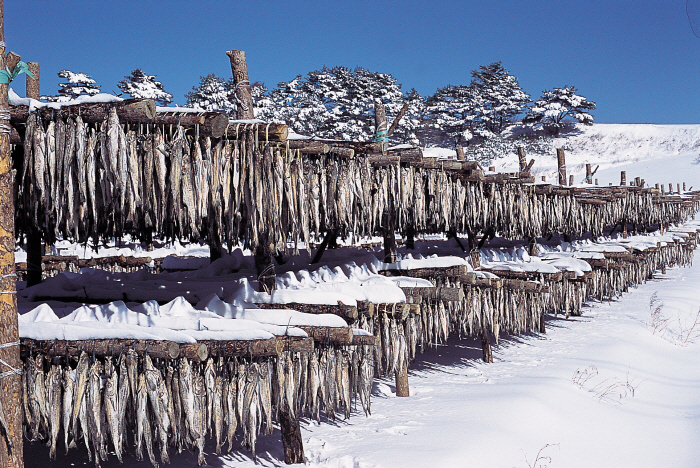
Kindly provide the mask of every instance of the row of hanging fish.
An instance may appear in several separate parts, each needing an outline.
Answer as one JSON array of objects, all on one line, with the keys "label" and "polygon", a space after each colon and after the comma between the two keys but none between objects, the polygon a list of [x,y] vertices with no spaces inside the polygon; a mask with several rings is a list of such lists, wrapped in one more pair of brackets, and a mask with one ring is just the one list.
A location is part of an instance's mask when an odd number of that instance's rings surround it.
[{"label": "row of hanging fish", "polygon": [[303,155],[284,146],[259,141],[252,127],[239,131],[236,139],[200,138],[195,131],[177,126],[170,130],[150,125],[131,128],[120,123],[114,107],[103,122],[89,126],[80,116],[44,122],[37,114],[30,114],[26,126],[23,161],[18,166],[17,228],[26,234],[35,225],[50,244],[57,238],[97,241],[129,233],[145,241],[153,234],[168,238],[184,238],[236,245],[241,242],[254,247],[266,241],[282,252],[292,243],[296,255],[298,246],[331,230],[358,235],[375,235],[387,226],[389,212],[395,215],[395,229],[404,233],[410,224],[417,232],[478,231],[491,227],[505,237],[541,236],[553,232],[602,234],[603,228],[623,220],[640,225],[674,222],[686,217],[694,209],[682,203],[658,203],[650,194],[632,190],[603,204],[584,202],[571,195],[536,194],[534,185],[470,183],[453,173],[439,169],[391,166],[373,167],[365,156],[347,160],[333,155]]},{"label": "row of hanging fish", "polygon": [[205,464],[204,447],[207,436],[215,441],[215,454],[232,450],[236,439],[255,456],[256,437],[271,434],[281,408],[286,408],[293,417],[308,416],[320,420],[321,411],[330,419],[338,413],[348,418],[358,395],[366,415],[370,410],[370,395],[374,373],[374,357],[372,347],[349,347],[342,349],[327,347],[308,353],[283,353],[275,359],[208,359],[205,364],[192,363],[186,359],[172,360],[153,360],[147,355],[141,358],[131,349],[114,361],[112,357],[92,358],[84,351],[75,365],[66,363],[63,357],[50,358],[39,353],[26,359],[23,383],[23,405],[26,436],[32,441],[45,441],[49,446],[50,459],[55,459],[60,444],[67,453],[82,441],[95,465],[107,460],[108,451],[113,451],[120,463],[125,450],[132,449],[138,461],[147,457],[154,467],[170,462],[170,450],[197,452],[199,466]]}]

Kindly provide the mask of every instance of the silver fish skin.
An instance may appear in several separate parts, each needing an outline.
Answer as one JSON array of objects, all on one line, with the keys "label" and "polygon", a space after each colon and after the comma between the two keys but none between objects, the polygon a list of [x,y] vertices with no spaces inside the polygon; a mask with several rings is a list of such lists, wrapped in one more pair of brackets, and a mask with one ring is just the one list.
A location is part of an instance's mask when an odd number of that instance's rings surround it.
[{"label": "silver fish skin", "polygon": [[271,373],[269,369],[269,362],[262,362],[259,366],[259,373],[260,375],[258,389],[260,407],[262,410],[262,416],[265,421],[265,435],[271,435],[273,430],[272,423],[272,409],[271,386]]},{"label": "silver fish skin", "polygon": [[117,125],[118,143],[119,145],[117,151],[117,188],[118,196],[116,197],[119,201],[119,213],[125,214],[126,200],[129,183],[129,142],[125,133],[121,125]]},{"label": "silver fish skin", "polygon": [[199,438],[199,428],[195,420],[195,405],[194,382],[191,368],[187,359],[183,358],[180,360],[179,375],[179,381],[181,402],[182,408],[185,414],[185,428],[188,436],[193,441]]},{"label": "silver fish skin", "polygon": [[92,216],[92,222],[97,224],[97,196],[96,189],[97,185],[96,162],[96,156],[97,136],[93,128],[90,133],[87,144],[87,154],[85,163],[86,181],[86,192]]},{"label": "silver fish skin", "polygon": [[43,126],[39,120],[33,134],[33,142],[34,180],[34,187],[37,192],[37,198],[44,210],[48,209],[49,201],[49,195],[48,190],[49,184],[47,171],[46,150],[46,135],[44,131]]},{"label": "silver fish skin", "polygon": [[232,375],[226,386],[227,391],[225,391],[225,402],[226,408],[225,415],[225,419],[227,430],[226,438],[228,441],[228,448],[227,452],[231,452],[235,432],[237,427],[237,411],[236,407],[237,391],[236,386],[237,388],[236,376]]},{"label": "silver fish skin", "polygon": [[[90,449],[90,442],[92,439],[91,433],[89,428],[88,417],[88,397],[84,396],[81,401],[79,409],[79,416],[80,428],[82,432],[83,436],[84,443],[88,453],[89,461],[92,461],[92,452]],[[96,455],[95,459],[96,464],[99,464],[99,458],[97,454]],[[77,434],[78,428],[74,426],[74,430]],[[77,442],[77,435],[75,438]]]},{"label": "silver fish skin", "polygon": [[85,162],[87,154],[87,124],[84,123],[80,115],[78,115],[75,120],[76,129],[75,146],[76,169],[78,184],[78,205],[82,207],[87,199],[87,186],[85,176]]},{"label": "silver fish skin", "polygon": [[221,453],[221,447],[223,440],[223,429],[224,397],[224,378],[221,376],[217,376],[215,382],[213,396],[212,409],[213,413],[212,415],[216,445],[215,452],[217,455]]},{"label": "silver fish skin", "polygon": [[74,399],[74,387],[75,381],[73,377],[74,373],[70,368],[65,368],[63,375],[63,404],[62,409],[65,451],[66,455],[70,447],[69,442],[69,435],[71,432],[72,425],[71,427]]},{"label": "silver fish skin", "polygon": [[320,416],[318,399],[319,399],[318,393],[321,386],[319,371],[319,363],[316,352],[311,352],[309,359],[309,370],[308,387],[307,410],[311,416],[320,422]]},{"label": "silver fish skin", "polygon": [[72,234],[74,230],[77,213],[75,202],[74,181],[75,175],[77,170],[75,162],[75,143],[76,139],[75,130],[75,122],[69,118],[66,124],[65,143],[63,158],[63,190],[66,197],[65,202],[67,209],[64,214],[66,225],[66,229],[67,233]]},{"label": "silver fish skin", "polygon": [[31,417],[29,418],[31,422],[31,439],[32,441],[40,439],[40,426],[42,422],[42,413],[40,408],[39,397],[37,394],[37,388],[39,384],[37,382],[38,376],[36,363],[34,358],[29,358],[27,366],[27,371],[26,380],[27,384],[28,404]]},{"label": "silver fish skin", "polygon": [[259,432],[259,425],[260,421],[259,414],[259,404],[258,389],[259,373],[257,363],[252,363],[248,368],[246,372],[246,382],[244,390],[243,417],[242,424],[244,432],[244,438],[253,456],[255,460],[255,449],[257,436]]},{"label": "silver fish skin", "polygon": [[138,378],[138,387],[136,395],[137,405],[136,420],[137,425],[136,438],[136,455],[139,460],[143,460],[143,444],[145,446],[150,462],[156,468],[160,465],[156,462],[153,450],[153,444],[151,428],[148,415],[147,400],[148,400],[145,375],[141,373]]},{"label": "silver fish skin", "polygon": [[204,416],[207,410],[206,405],[206,392],[204,378],[198,374],[194,374],[193,379],[194,409],[194,424],[198,431],[198,436],[195,440],[195,444],[198,450],[198,464],[201,466],[206,465],[206,461],[204,457],[204,449],[206,429],[206,422]]},{"label": "silver fish skin", "polygon": [[138,385],[138,355],[133,349],[129,349],[124,357],[126,363],[127,373],[132,405],[132,410],[135,410],[136,406],[137,391]]},{"label": "silver fish skin", "polygon": [[95,452],[96,465],[98,456],[103,460],[107,459],[106,448],[103,443],[104,437],[102,423],[101,378],[103,370],[103,364],[99,361],[95,361],[89,371],[88,394],[88,406],[87,410],[88,422],[88,427],[91,432],[91,438]]},{"label": "silver fish skin", "polygon": [[147,392],[155,422],[154,431],[157,435],[160,442],[161,452],[161,461],[164,463],[169,463],[169,456],[167,450],[167,436],[170,425],[170,420],[168,410],[168,398],[166,388],[159,370],[153,366],[150,356],[146,355],[144,361],[145,376]]},{"label": "silver fish skin", "polygon": [[181,185],[183,162],[183,148],[185,144],[183,129],[178,125],[172,145],[172,150],[170,158],[170,183],[168,189],[171,195],[171,211],[173,218],[177,221],[179,230],[182,231],[181,200]]},{"label": "silver fish skin", "polygon": [[211,434],[211,427],[213,415],[213,407],[214,393],[216,382],[216,373],[214,367],[214,360],[210,357],[207,361],[204,373],[204,378],[207,400],[207,411],[205,417],[207,428],[207,432]]},{"label": "silver fish skin", "polygon": [[107,378],[104,385],[103,396],[103,406],[106,418],[107,428],[114,447],[115,453],[119,461],[122,462],[121,425],[121,419],[119,413],[118,377],[116,372],[111,372],[107,371]]},{"label": "silver fish skin", "polygon": [[167,167],[166,164],[166,148],[163,136],[159,128],[158,128],[153,136],[153,148],[154,166],[156,177],[159,197],[158,198],[158,209],[156,212],[156,219],[163,219],[166,202],[167,193],[166,182]]},{"label": "silver fish skin", "polygon": [[170,421],[170,426],[172,433],[172,440],[177,441],[178,437],[177,435],[178,431],[177,422],[175,416],[175,410],[174,406],[175,404],[173,388],[174,370],[172,364],[168,363],[166,370],[166,376],[163,389],[159,389],[159,396],[161,396],[161,391],[164,391],[167,405],[168,416]]},{"label": "silver fish skin", "polygon": [[243,417],[244,405],[245,394],[246,372],[246,366],[242,363],[240,363],[237,368],[236,382],[237,388],[237,400],[236,405],[238,421],[242,429],[244,428],[244,421]]},{"label": "silver fish skin", "polygon": [[349,419],[351,411],[351,393],[350,370],[350,363],[348,354],[342,351],[342,358],[340,359],[341,365],[341,394],[343,398],[344,409],[345,415],[345,419]]},{"label": "silver fish skin", "polygon": [[50,369],[47,381],[47,403],[49,414],[50,442],[50,451],[49,456],[51,460],[56,460],[56,451],[57,441],[61,423],[62,407],[62,374],[60,366],[54,364]]},{"label": "silver fish skin", "polygon": [[188,225],[191,231],[191,235],[195,238],[199,236],[199,231],[197,225],[197,216],[192,182],[193,174],[193,169],[190,155],[186,152],[184,152],[182,157],[181,194],[182,203],[185,208],[188,220]]},{"label": "silver fish skin", "polygon": [[179,373],[173,367],[173,375],[171,383],[171,394],[173,402],[173,410],[174,414],[172,426],[173,432],[173,437],[179,453],[181,453],[183,449],[183,439],[185,436],[185,431],[183,423],[183,411],[180,390],[180,380]]},{"label": "silver fish skin", "polygon": [[47,127],[46,134],[46,161],[48,172],[48,180],[47,195],[52,203],[52,207],[55,199],[54,196],[56,176],[56,140],[55,133],[56,125],[52,120]]},{"label": "silver fish skin", "polygon": [[142,190],[143,206],[145,215],[148,215],[148,221],[146,227],[153,227],[154,210],[153,208],[155,204],[152,198],[153,194],[153,181],[154,157],[153,138],[149,137],[142,141],[143,166],[142,171]]}]

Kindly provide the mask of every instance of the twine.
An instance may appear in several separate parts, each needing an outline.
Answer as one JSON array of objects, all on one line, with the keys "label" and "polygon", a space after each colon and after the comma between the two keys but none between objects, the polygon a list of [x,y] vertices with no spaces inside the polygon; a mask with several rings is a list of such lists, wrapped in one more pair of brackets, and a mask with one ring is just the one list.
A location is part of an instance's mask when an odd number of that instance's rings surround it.
[{"label": "twine", "polygon": [[[11,370],[1,373],[0,374],[0,379],[13,375],[20,375],[24,372],[20,369],[16,369],[12,367],[12,366],[2,359],[0,359],[0,364],[2,364]],[[20,345],[20,341],[18,339],[17,341],[1,344],[0,345],[0,349],[7,348]]]},{"label": "twine", "polygon": [[235,85],[233,89],[234,96],[236,100],[238,105],[245,111],[249,110],[248,106],[245,105],[238,96],[237,92],[241,87],[245,86],[249,86],[250,84],[248,80],[242,80]]}]

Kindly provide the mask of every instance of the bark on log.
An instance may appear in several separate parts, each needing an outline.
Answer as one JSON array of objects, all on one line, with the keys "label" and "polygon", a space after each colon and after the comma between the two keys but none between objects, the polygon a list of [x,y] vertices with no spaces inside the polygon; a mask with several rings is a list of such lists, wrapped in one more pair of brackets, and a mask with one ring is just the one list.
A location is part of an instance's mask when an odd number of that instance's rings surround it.
[{"label": "bark on log", "polygon": [[345,148],[337,146],[331,146],[330,148],[330,152],[336,155],[341,157],[350,159],[354,158],[355,154],[355,150],[351,148]]},{"label": "bark on log", "polygon": [[180,125],[185,128],[191,128],[199,125],[199,136],[204,137],[210,136],[211,137],[218,138],[223,137],[229,125],[229,120],[226,114],[222,112],[210,112],[196,113],[184,112],[180,113],[163,110],[158,110],[153,122],[158,125]]},{"label": "bark on log", "polygon": [[418,297],[433,300],[440,300],[450,302],[461,302],[464,298],[464,293],[463,288],[459,287],[403,287],[401,288],[407,297]]},{"label": "bark on log", "polygon": [[28,74],[26,76],[26,97],[34,99],[39,100],[40,96],[40,67],[39,63],[35,62],[27,62],[28,70],[32,73],[33,77]]},{"label": "bark on log", "polygon": [[493,358],[489,332],[485,330],[482,330],[481,335],[482,353],[483,357],[482,358],[484,362],[489,363],[493,363]]},{"label": "bark on log", "polygon": [[12,51],[9,51],[5,56],[5,65],[7,69],[11,72],[12,72],[21,59],[20,55]]},{"label": "bark on log", "polygon": [[380,343],[380,337],[373,335],[353,335],[352,345],[361,345],[378,346]]},{"label": "bark on log", "polygon": [[83,351],[98,356],[118,356],[131,348],[141,356],[148,355],[155,358],[174,359],[180,357],[180,344],[168,341],[121,339],[77,340],[35,340],[24,338],[21,341],[21,351],[23,356],[29,355],[30,351],[34,353],[41,353],[51,356],[63,356],[67,355],[75,357],[79,356]]},{"label": "bark on log", "polygon": [[291,303],[279,304],[258,303],[254,304],[261,309],[285,309],[314,314],[333,314],[344,318],[347,320],[353,320],[357,318],[358,314],[358,308],[355,306],[348,306],[339,301],[338,305],[318,304],[308,304],[292,302]]},{"label": "bark on log", "polygon": [[380,99],[375,99],[374,103],[375,119],[375,136],[374,141],[381,144],[381,152],[385,153],[388,140],[388,134],[385,109],[383,104]]},{"label": "bark on log", "polygon": [[209,356],[216,357],[222,356],[226,357],[237,356],[272,356],[279,355],[284,345],[282,341],[277,338],[269,338],[271,339],[251,340],[242,340],[210,341],[206,342],[208,345]]},{"label": "bark on log", "polygon": [[313,351],[314,347],[314,341],[312,337],[307,337],[286,336],[282,337],[278,337],[277,339],[282,342],[282,352],[290,352],[309,353]]},{"label": "bark on log", "polygon": [[247,67],[245,51],[239,50],[233,50],[225,52],[230,57],[230,61],[235,89],[235,93],[237,104],[237,119],[242,120],[249,120],[254,119],[254,108],[252,98],[248,72]]},{"label": "bark on log", "polygon": [[626,184],[626,171],[621,171],[621,177],[620,186],[625,186]]},{"label": "bark on log", "polygon": [[299,152],[307,154],[328,154],[331,148],[327,143],[322,145],[316,145],[298,148]]},{"label": "bark on log", "polygon": [[179,344],[179,356],[195,361],[202,362],[206,360],[209,354],[209,350],[206,344],[202,343],[198,343],[194,344],[190,343],[185,344]]},{"label": "bark on log", "polygon": [[[19,340],[18,325],[18,315],[16,301],[16,286],[14,254],[15,248],[14,198],[13,191],[12,161],[10,147],[10,133],[0,132],[0,343],[8,346],[0,349],[0,358],[6,364],[3,371],[8,371],[7,366],[18,370],[22,369],[19,346],[11,345]],[[21,374],[12,374],[0,380],[0,400],[8,427],[6,433],[0,436],[0,465],[4,467],[20,468],[24,467],[23,454],[22,425],[22,412],[21,397],[22,393]],[[7,84],[0,84],[0,125],[9,125],[5,112],[9,109]],[[0,1],[0,70],[5,70],[4,23],[4,4]]]},{"label": "bark on log", "polygon": [[298,464],[305,463],[305,458],[299,420],[289,408],[288,404],[285,400],[281,405],[279,412],[280,429],[284,452],[284,460],[286,464]]},{"label": "bark on log", "polygon": [[353,340],[353,333],[352,328],[346,327],[328,327],[306,326],[297,326],[302,329],[317,342],[323,343],[346,344],[352,344]]},{"label": "bark on log", "polygon": [[525,171],[527,166],[526,161],[526,156],[524,147],[520,146],[517,149],[519,161],[519,169],[520,173]]},{"label": "bark on log", "polygon": [[395,371],[395,375],[396,397],[409,397],[410,395],[408,377],[407,367],[407,363],[402,364],[404,365],[399,365],[399,368]]},{"label": "bark on log", "polygon": [[468,265],[456,265],[456,266],[441,268],[423,268],[408,270],[401,270],[397,269],[393,270],[380,270],[379,273],[385,276],[407,276],[417,278],[423,278],[427,279],[439,277],[441,278],[446,277],[456,277],[466,275],[468,272]]},{"label": "bark on log", "polygon": [[296,149],[309,148],[319,146],[324,146],[328,145],[328,142],[315,140],[288,140],[286,143],[290,149]]},{"label": "bark on log", "polygon": [[258,140],[262,142],[268,141],[273,142],[286,142],[289,130],[287,125],[283,124],[269,123],[253,123],[239,122],[234,120],[229,122],[225,134],[226,138],[230,140],[236,140],[245,138],[245,130],[251,128],[256,132]]},{"label": "bark on log", "polygon": [[[45,107],[36,110],[44,120],[55,118],[67,119],[69,115],[72,116],[80,115],[84,122],[89,123],[93,123],[102,122],[108,114],[111,107],[116,107],[120,122],[138,122],[145,123],[152,122],[156,114],[156,108],[154,99],[127,99],[119,102],[101,103],[84,103],[77,105],[64,105],[57,109],[53,109]],[[14,123],[26,123],[29,114],[29,110],[28,106],[11,106],[10,110],[11,114],[11,121]]]},{"label": "bark on log", "polygon": [[464,149],[463,147],[460,147],[456,149],[456,156],[458,161],[463,161],[465,160],[465,156]]}]

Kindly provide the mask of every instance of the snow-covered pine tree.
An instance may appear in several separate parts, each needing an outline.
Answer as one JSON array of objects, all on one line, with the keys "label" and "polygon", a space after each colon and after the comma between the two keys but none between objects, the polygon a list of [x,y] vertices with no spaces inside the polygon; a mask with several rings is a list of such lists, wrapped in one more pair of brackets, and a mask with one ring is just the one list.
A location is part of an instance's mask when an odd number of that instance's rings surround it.
[{"label": "snow-covered pine tree", "polygon": [[430,146],[439,146],[445,143],[446,136],[450,145],[456,148],[469,143],[473,136],[475,121],[478,115],[476,110],[483,107],[480,93],[476,92],[473,86],[457,85],[458,86],[449,85],[438,89],[434,95],[429,97],[426,103],[427,127],[433,131],[426,131],[426,144]]},{"label": "snow-covered pine tree", "polygon": [[82,95],[93,96],[100,92],[100,85],[96,84],[95,80],[85,73],[76,73],[65,69],[58,72],[58,77],[68,81],[64,83],[59,83],[59,88],[58,95],[54,96],[41,96],[41,99],[53,102],[65,102],[76,98]]},{"label": "snow-covered pine tree", "polygon": [[154,99],[159,106],[166,106],[172,102],[173,95],[165,91],[161,82],[156,80],[156,75],[147,75],[140,69],[135,69],[129,76],[125,76],[124,80],[119,81],[118,86],[120,90],[134,98],[146,98]]},{"label": "snow-covered pine tree", "polygon": [[525,111],[527,105],[531,100],[529,95],[522,90],[516,77],[510,74],[499,61],[472,71],[472,81],[470,85],[477,94],[481,104],[475,109],[479,125],[478,134],[486,138],[492,134],[499,134],[513,123],[514,118]]},{"label": "snow-covered pine tree", "polygon": [[231,117],[235,117],[236,111],[236,105],[235,98],[232,91],[232,80],[227,82],[213,74],[210,74],[205,77],[200,77],[200,83],[197,87],[193,87],[193,91],[186,94],[185,97],[187,100],[185,107],[189,107],[206,111],[222,111]]},{"label": "snow-covered pine tree", "polygon": [[294,132],[304,135],[317,136],[319,130],[331,116],[313,87],[310,87],[300,74],[288,82],[280,82],[276,88],[269,93],[273,106],[269,111],[264,111],[261,115],[270,116],[264,120],[287,124]]},{"label": "snow-covered pine tree", "polygon": [[252,99],[254,107],[254,115],[256,119],[272,122],[274,118],[275,105],[269,94],[268,89],[264,83],[258,81],[250,85]]},{"label": "snow-covered pine tree", "polygon": [[573,86],[565,86],[562,88],[553,88],[553,90],[544,90],[541,97],[537,100],[529,110],[522,122],[539,124],[545,129],[553,131],[557,137],[566,123],[567,117],[580,123],[588,125],[592,125],[594,118],[588,111],[596,109],[596,103],[592,101],[588,101],[585,97],[577,94],[578,89]]}]

